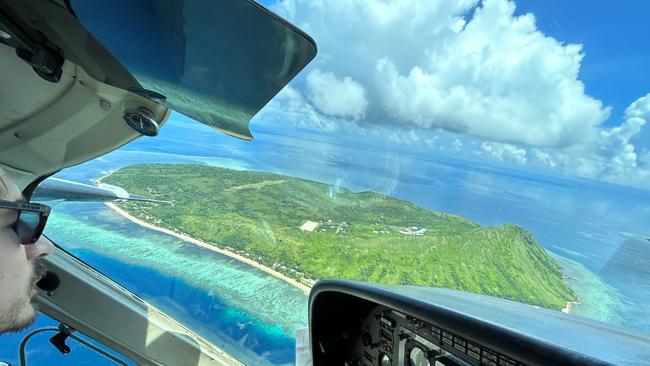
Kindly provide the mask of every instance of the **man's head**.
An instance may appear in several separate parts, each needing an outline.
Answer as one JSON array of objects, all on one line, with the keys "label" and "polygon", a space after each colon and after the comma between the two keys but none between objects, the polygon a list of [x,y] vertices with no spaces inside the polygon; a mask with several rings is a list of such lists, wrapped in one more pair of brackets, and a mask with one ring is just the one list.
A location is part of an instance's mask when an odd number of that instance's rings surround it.
[{"label": "man's head", "polygon": [[[33,244],[23,245],[12,227],[16,221],[18,214],[17,210],[0,208],[0,333],[10,331],[16,331],[26,328],[34,322],[36,312],[30,301],[36,292],[35,285],[38,280],[43,274],[44,267],[35,261],[39,258],[48,255],[53,249],[53,245],[49,240],[42,236]],[[0,169],[0,200],[22,201],[22,195],[18,188],[7,176],[4,172]]]}]

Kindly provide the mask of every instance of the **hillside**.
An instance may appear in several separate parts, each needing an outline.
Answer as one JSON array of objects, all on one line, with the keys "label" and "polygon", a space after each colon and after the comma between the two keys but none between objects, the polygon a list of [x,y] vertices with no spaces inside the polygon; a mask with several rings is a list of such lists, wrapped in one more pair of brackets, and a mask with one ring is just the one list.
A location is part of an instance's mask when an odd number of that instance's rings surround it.
[{"label": "hillside", "polygon": [[527,231],[515,225],[484,227],[458,216],[427,210],[410,203],[371,192],[352,192],[343,188],[336,191],[324,184],[268,173],[234,170],[198,165],[174,164],[143,164],[124,168],[105,178],[103,182],[123,187],[131,193],[173,202],[169,204],[123,202],[118,205],[131,214],[152,224],[186,234],[198,239],[241,254],[307,283],[314,279],[339,278],[388,283],[444,287],[487,294],[556,309],[562,308],[577,297],[564,283],[560,268]]}]

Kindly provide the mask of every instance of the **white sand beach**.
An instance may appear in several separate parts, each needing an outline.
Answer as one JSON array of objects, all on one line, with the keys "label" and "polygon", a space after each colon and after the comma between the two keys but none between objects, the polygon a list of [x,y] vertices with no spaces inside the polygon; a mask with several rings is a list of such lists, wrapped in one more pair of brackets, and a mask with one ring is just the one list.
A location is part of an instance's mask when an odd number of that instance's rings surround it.
[{"label": "white sand beach", "polygon": [[242,255],[223,249],[186,235],[178,233],[168,229],[156,226],[134,217],[114,204],[107,201],[106,205],[127,219],[135,223],[144,227],[177,237],[182,240],[227,256],[254,267],[284,281],[302,290],[305,294],[309,294],[311,287],[304,284],[283,274]]}]

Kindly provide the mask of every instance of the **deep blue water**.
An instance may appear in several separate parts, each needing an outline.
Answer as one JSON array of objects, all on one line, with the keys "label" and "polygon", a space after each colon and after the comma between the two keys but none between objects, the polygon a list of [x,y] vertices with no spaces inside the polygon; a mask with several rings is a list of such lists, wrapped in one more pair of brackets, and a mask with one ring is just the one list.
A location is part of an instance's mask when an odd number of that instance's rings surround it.
[{"label": "deep blue water", "polygon": [[[484,225],[518,224],[529,230],[546,249],[567,259],[563,264],[575,279],[571,283],[585,304],[576,308],[576,314],[604,320],[639,332],[650,333],[650,243],[642,239],[650,236],[650,192],[593,181],[534,172],[458,159],[402,145],[391,145],[379,139],[344,138],[300,130],[282,131],[257,129],[253,143],[236,140],[175,115],[158,138],[139,140],[101,158],[59,173],[58,177],[87,182],[121,166],[143,162],[193,162],[233,168],[267,171],[318,181],[359,191],[371,190],[407,200],[430,209],[458,214]],[[306,323],[306,296],[285,283],[234,261],[130,223],[99,204],[66,204],[55,205],[48,234],[60,244],[87,262],[178,319],[240,359],[251,364],[285,364],[293,362],[294,330]]]}]

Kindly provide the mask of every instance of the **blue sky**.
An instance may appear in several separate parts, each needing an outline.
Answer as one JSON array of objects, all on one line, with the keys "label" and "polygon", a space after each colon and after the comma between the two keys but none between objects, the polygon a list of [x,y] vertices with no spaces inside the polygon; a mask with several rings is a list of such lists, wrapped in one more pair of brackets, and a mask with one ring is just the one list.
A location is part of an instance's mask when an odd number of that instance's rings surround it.
[{"label": "blue sky", "polygon": [[650,50],[648,16],[650,12],[650,2],[646,1],[540,0],[518,0],[516,14],[531,12],[536,15],[538,27],[546,34],[562,41],[583,44],[585,55],[579,77],[585,82],[587,93],[603,101],[613,107],[612,116],[607,122],[608,127],[616,124],[622,119],[624,109],[640,96],[646,94],[650,89]]},{"label": "blue sky", "polygon": [[404,0],[349,0],[343,1],[280,0],[265,3],[273,10],[310,34],[320,46],[317,58],[254,119],[253,124],[293,125],[334,134],[354,134],[422,148],[422,153],[441,152],[470,159],[605,181],[618,184],[650,189],[650,132],[646,122],[650,115],[650,43],[644,39],[650,28],[644,17],[650,12],[650,2],[495,0],[433,0],[424,2]]}]

